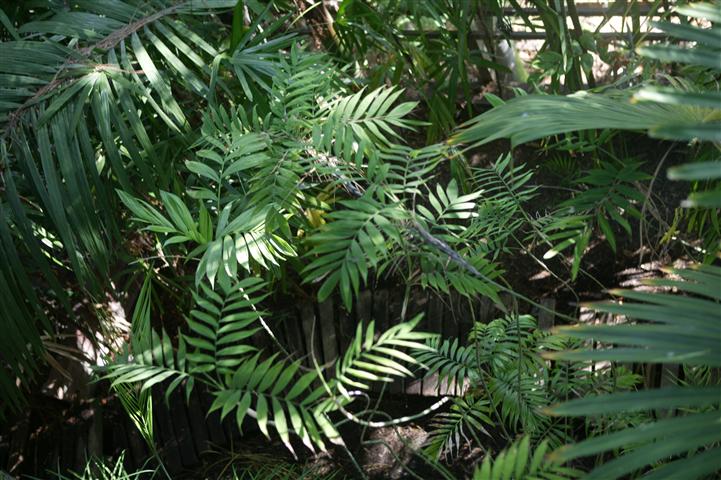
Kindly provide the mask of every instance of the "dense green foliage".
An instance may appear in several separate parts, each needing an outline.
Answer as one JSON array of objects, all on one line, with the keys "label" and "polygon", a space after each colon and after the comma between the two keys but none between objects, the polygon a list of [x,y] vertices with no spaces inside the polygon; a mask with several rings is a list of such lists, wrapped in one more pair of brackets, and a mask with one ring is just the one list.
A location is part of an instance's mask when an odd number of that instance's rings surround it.
[{"label": "dense green foliage", "polygon": [[[483,27],[503,19],[503,4],[492,1],[341,1],[334,18],[322,2],[299,11],[304,2],[78,0],[70,3],[47,0],[0,9],[0,335],[0,416],[12,416],[67,347],[61,342],[67,332],[86,331],[105,355],[95,373],[114,391],[164,472],[154,441],[152,389],[189,394],[200,386],[214,398],[208,413],[217,411],[241,430],[253,423],[265,437],[279,438],[295,458],[301,443],[310,451],[350,451],[340,431],[343,422],[376,428],[428,417],[430,433],[418,457],[442,476],[450,475],[443,466],[469,445],[482,447],[488,439],[507,447],[472,464],[472,478],[674,478],[704,478],[720,470],[721,271],[719,267],[721,188],[721,7],[716,3],[680,5],[676,16],[653,24],[672,41],[637,48],[623,79],[600,87],[588,62],[617,55],[595,43],[601,34],[581,30],[574,2],[532,2],[548,36],[527,77],[532,94],[516,88],[484,96],[490,106],[483,114],[472,99],[476,80],[493,78],[500,89],[510,70],[495,60],[496,43]],[[616,324],[587,325],[561,313],[565,325],[548,332],[526,310],[543,306],[515,291],[503,275],[514,260],[528,257],[578,299],[572,282],[599,284],[586,257],[601,243],[617,257],[637,233],[641,247],[652,248],[642,234],[653,228],[681,267],[666,270],[669,277],[645,281],[654,291],[611,290],[616,300],[584,304],[585,308],[610,314]],[[342,354],[330,366],[299,358],[271,329],[275,295],[308,292],[319,302],[336,297],[345,313],[355,309],[361,290],[383,282],[399,283],[403,312],[382,332],[375,321],[359,322]],[[456,339],[421,330],[422,316],[405,313],[412,288],[471,303],[483,299],[501,313]],[[385,422],[363,404],[373,384],[432,377],[453,392],[429,409]],[[652,189],[666,157],[650,165],[629,153],[622,131],[632,131],[633,139],[674,141],[684,160],[668,170],[668,180],[688,193],[670,224],[651,216]],[[532,142],[545,155],[538,170],[510,150],[482,164],[471,160],[478,147],[509,138],[513,148]],[[670,386],[646,389],[638,365],[680,364]],[[109,466],[93,460],[78,478],[102,471],[102,478],[140,478],[123,470],[121,458]],[[328,43],[319,49],[295,24],[320,11],[325,23],[309,24]],[[122,302],[133,315],[125,333],[108,304]],[[562,192],[542,209],[534,207],[552,186]],[[557,187],[537,181],[542,172],[561,179]],[[276,353],[258,347],[257,337],[267,337]],[[307,475],[291,468],[277,476]],[[235,477],[256,478],[251,470]]]}]

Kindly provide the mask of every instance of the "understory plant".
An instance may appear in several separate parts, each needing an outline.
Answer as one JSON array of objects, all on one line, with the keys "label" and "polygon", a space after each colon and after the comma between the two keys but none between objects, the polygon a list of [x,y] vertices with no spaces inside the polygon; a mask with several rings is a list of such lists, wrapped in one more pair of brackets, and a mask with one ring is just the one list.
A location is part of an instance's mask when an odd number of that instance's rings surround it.
[{"label": "understory plant", "polygon": [[[684,268],[667,269],[670,279],[652,279],[643,283],[661,289],[672,289],[678,293],[612,290],[622,301],[590,303],[588,308],[621,316],[620,325],[579,325],[558,328],[561,334],[589,342],[595,348],[543,353],[545,358],[598,365],[612,363],[677,363],[681,374],[671,380],[675,385],[663,388],[585,396],[545,410],[554,415],[584,416],[592,422],[614,414],[629,419],[638,413],[644,414],[639,421],[593,432],[588,439],[559,448],[552,456],[554,460],[564,462],[586,456],[597,455],[596,466],[587,478],[618,478],[645,470],[644,478],[703,478],[720,470],[717,451],[719,439],[719,379],[705,373],[717,366],[721,355],[719,268],[712,265],[697,264]],[[696,42],[692,48],[676,45],[656,45],[640,49],[639,54],[651,59],[689,65],[697,82],[666,76],[668,86],[646,84],[639,87],[600,93],[585,93],[568,96],[532,95],[518,97],[473,120],[452,141],[484,143],[495,138],[509,137],[515,145],[554,134],[602,128],[647,130],[650,136],[701,144],[698,149],[711,152],[710,159],[703,153],[699,160],[667,170],[669,179],[697,181],[697,189],[681,206],[696,215],[718,216],[718,179],[721,174],[721,164],[718,160],[721,102],[718,92],[719,54],[719,30],[686,23],[659,22],[654,25],[677,39]],[[695,19],[721,20],[721,11],[715,2],[678,6],[678,12]],[[716,223],[706,223],[704,246],[698,259],[710,264],[720,256]],[[599,225],[610,244],[614,241],[608,225],[603,226],[599,216]],[[519,125],[516,121],[520,116],[528,120]],[[594,188],[599,182],[585,178]],[[577,258],[585,246],[574,253]]]},{"label": "understory plant", "polygon": [[[719,293],[719,125],[719,6],[715,3],[678,6],[683,22],[660,21],[654,25],[682,43],[639,48],[643,80],[583,91],[583,82],[595,83],[587,58],[598,49],[573,21],[570,29],[563,14],[574,2],[532,2],[547,29],[555,28],[537,59],[555,94],[515,92],[515,98],[485,95],[493,108],[455,129],[456,108],[474,116],[470,76],[505,70],[493,60],[494,38],[467,45],[503,14],[502,4],[482,2],[340,2],[335,22],[327,22],[334,47],[326,54],[294,28],[315,10],[328,14],[324,1],[298,12],[292,2],[78,0],[71,3],[50,1],[0,11],[0,257],[0,389],[3,414],[21,412],[28,392],[59,359],[77,353],[63,341],[80,332],[97,345],[96,374],[115,392],[155,457],[152,390],[164,397],[200,389],[213,397],[209,410],[244,432],[257,428],[266,438],[278,438],[290,452],[353,451],[340,432],[346,422],[376,429],[428,417],[429,436],[417,456],[445,478],[451,475],[442,465],[478,448],[483,452],[466,470],[475,478],[619,478],[624,476],[701,478],[719,470]],[[665,160],[625,154],[619,129],[676,142],[688,159],[668,171],[668,178],[692,190],[663,234],[664,242],[684,245],[686,265],[646,284],[657,291],[612,290],[619,301],[583,304],[584,308],[616,315],[617,325],[575,325],[579,302],[556,313],[557,331],[542,331],[529,309],[548,310],[507,283],[505,269],[529,261],[579,301],[578,284],[601,284],[591,272],[590,250],[599,246],[621,256],[624,241],[647,226],[653,186]],[[331,299],[343,315],[355,315],[364,290],[395,284],[404,308],[387,321],[359,320],[338,357],[324,364],[312,352],[295,351],[274,329],[285,297],[321,304]],[[481,299],[493,312],[489,323],[464,318],[472,328],[455,339],[424,331],[424,316],[408,308],[415,290],[475,306]],[[437,382],[443,397],[424,410],[381,421],[382,412],[364,407],[374,385],[420,378]],[[513,150],[477,162],[473,149],[504,137],[515,147],[533,141],[560,157],[539,166]],[[671,386],[655,389],[642,386],[639,364],[679,364]],[[540,174],[560,170],[565,181],[550,202]],[[435,35],[401,39],[404,23],[441,30]],[[366,78],[359,56],[380,51],[386,56]],[[110,478],[123,476],[122,457],[114,467],[90,466]],[[397,85],[417,76],[416,92]],[[562,87],[580,91],[562,97]]]},{"label": "understory plant", "polygon": [[603,367],[591,370],[585,362],[547,362],[543,357],[576,344],[570,337],[556,336],[539,329],[534,318],[528,315],[518,315],[495,319],[488,323],[475,323],[464,344],[457,340],[431,340],[432,351],[417,353],[418,362],[427,366],[426,377],[437,376],[439,387],[445,383],[454,385],[456,394],[449,412],[438,414],[434,419],[426,452],[435,457],[457,455],[465,444],[483,445],[482,437],[490,437],[489,429],[498,428],[509,441],[522,433],[537,441],[544,441],[549,447],[558,447],[575,436],[578,426],[543,413],[543,409],[563,400],[632,388],[641,378],[621,367]]}]

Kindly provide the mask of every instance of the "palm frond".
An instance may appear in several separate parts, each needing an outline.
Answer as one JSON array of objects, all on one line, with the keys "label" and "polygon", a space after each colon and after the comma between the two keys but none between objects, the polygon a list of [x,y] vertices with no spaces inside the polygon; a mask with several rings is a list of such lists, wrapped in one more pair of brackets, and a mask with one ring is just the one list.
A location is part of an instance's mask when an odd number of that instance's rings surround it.
[{"label": "palm frond", "polygon": [[247,415],[253,416],[263,434],[269,437],[268,425],[272,425],[287,448],[293,453],[289,433],[295,433],[311,451],[316,447],[326,450],[324,439],[337,444],[343,444],[342,438],[327,415],[328,411],[337,409],[336,403],[322,399],[325,391],[322,387],[312,388],[311,383],[318,378],[315,370],[298,377],[299,362],[289,363],[277,360],[276,354],[263,361],[258,360],[260,355],[256,355],[241,363],[232,375],[226,385],[214,392],[215,399],[209,411],[221,410],[221,419],[234,411],[237,428],[242,428],[243,422]]},{"label": "palm frond", "polygon": [[426,185],[431,179],[437,166],[447,159],[452,154],[444,144],[435,144],[418,149],[414,149],[401,145],[393,145],[387,148],[380,148],[377,154],[378,159],[368,159],[366,175],[371,182],[383,184],[390,193],[398,198],[402,198],[407,195],[422,195]]},{"label": "palm frond", "polygon": [[472,440],[481,445],[480,434],[491,436],[484,426],[491,426],[495,423],[490,417],[491,411],[488,401],[471,397],[453,398],[453,403],[448,412],[441,413],[435,416],[430,424],[432,428],[424,450],[433,458],[439,459],[444,453],[454,456],[454,451],[459,455],[462,444],[468,443]]},{"label": "palm frond", "polygon": [[416,351],[431,351],[432,347],[428,346],[425,341],[433,337],[433,334],[413,331],[423,316],[419,315],[409,321],[397,324],[376,336],[375,327],[375,322],[371,321],[366,327],[360,322],[357,328],[355,336],[352,342],[341,361],[336,364],[336,375],[337,385],[342,395],[350,398],[348,394],[348,388],[368,389],[369,385],[365,382],[392,382],[394,377],[398,378],[409,377],[413,374],[406,365],[415,365],[419,363],[414,357],[402,351],[403,347]]},{"label": "palm frond", "polygon": [[576,180],[575,183],[588,185],[588,188],[560,205],[560,209],[567,208],[577,215],[588,213],[594,213],[598,224],[614,252],[616,248],[615,235],[611,227],[611,222],[618,223],[630,236],[631,232],[631,225],[622,215],[627,214],[637,219],[641,219],[641,213],[635,205],[643,202],[645,196],[634,186],[635,182],[650,179],[648,175],[639,170],[640,163],[626,160],[623,165],[616,166],[610,162],[606,162],[598,168],[590,170],[584,175]]},{"label": "palm frond", "polygon": [[430,350],[426,352],[419,352],[416,357],[419,362],[427,367],[425,378],[438,374],[438,384],[439,388],[444,381],[449,384],[454,383],[462,386],[467,378],[474,384],[479,375],[475,346],[461,346],[458,339],[451,340],[447,339],[434,338],[429,341]]},{"label": "palm frond", "polygon": [[[0,68],[0,164],[3,209],[0,224],[9,230],[18,250],[5,252],[11,264],[24,263],[24,270],[46,285],[47,296],[71,311],[66,287],[57,278],[67,278],[65,271],[72,272],[72,291],[89,295],[93,299],[104,298],[117,252],[109,246],[121,244],[121,217],[113,190],[117,185],[127,192],[156,192],[169,162],[159,145],[162,139],[187,132],[188,119],[170,87],[202,99],[208,92],[209,66],[217,51],[202,40],[203,18],[233,5],[231,1],[139,2],[132,0],[111,0],[99,2],[81,0],[65,6],[50,1],[41,9],[44,13],[13,29],[12,40],[0,43],[4,58]],[[2,301],[10,316],[3,315],[3,328],[28,334],[30,326],[19,330],[4,318],[23,318],[17,325],[35,325],[34,338],[17,338],[16,345],[30,345],[28,353],[34,360],[44,358],[37,346],[40,332],[55,333],[37,312],[21,312],[12,300]],[[30,380],[33,364],[7,354],[6,360],[13,365],[24,364],[25,378]],[[14,279],[5,278],[9,290],[24,276],[19,270]],[[31,287],[23,294],[32,302],[37,296]],[[17,398],[16,393],[7,392],[8,398]]]},{"label": "palm frond", "polygon": [[185,341],[181,338],[178,343],[178,348],[174,349],[169,335],[163,330],[160,335],[152,329],[148,339],[133,339],[131,345],[132,361],[120,359],[114,363],[107,366],[104,374],[104,378],[111,380],[113,386],[128,384],[141,384],[140,393],[162,382],[173,379],[165,390],[165,399],[168,400],[171,393],[185,380],[185,394],[189,397],[194,385],[194,381],[190,374],[191,364],[188,360]]},{"label": "palm frond", "polygon": [[[1,200],[0,202],[0,254],[5,260],[0,265],[0,318],[3,319],[4,334],[0,340],[0,348],[3,352],[3,359],[9,368],[0,368],[0,390],[5,400],[0,408],[0,417],[4,416],[7,407],[16,410],[24,406],[24,397],[22,391],[16,386],[16,378],[23,378],[23,387],[33,381],[38,365],[38,359],[44,358],[45,352],[40,336],[43,331],[52,333],[52,327],[42,308],[37,294],[26,269],[20,264],[19,255],[12,234],[12,225]],[[37,321],[23,321],[26,319],[37,319]]]},{"label": "palm frond", "polygon": [[385,205],[367,195],[362,198],[338,202],[346,209],[332,212],[328,216],[329,222],[318,232],[311,235],[308,240],[313,246],[308,255],[316,258],[303,269],[304,282],[323,281],[318,293],[318,300],[323,301],[339,286],[341,297],[347,309],[351,310],[353,294],[357,295],[361,284],[368,281],[368,272],[387,256],[392,247],[402,242],[400,230],[397,224],[405,218],[405,211],[398,205]]},{"label": "palm frond", "polygon": [[475,470],[473,480],[488,480],[500,478],[523,478],[534,479],[539,478],[568,479],[581,478],[583,472],[567,467],[563,467],[557,462],[546,457],[549,448],[547,442],[543,442],[532,451],[529,437],[527,436],[513,443],[510,447],[503,451],[494,458],[487,456],[480,467]]},{"label": "palm frond", "polygon": [[524,224],[522,212],[523,205],[535,198],[537,188],[531,184],[533,173],[523,165],[514,166],[512,155],[506,155],[498,158],[490,167],[473,169],[473,183],[482,193],[481,200],[478,206],[477,215],[470,224],[465,234],[469,238],[483,237],[482,251],[494,252],[496,256],[505,249],[508,241],[520,228]]},{"label": "palm frond", "polygon": [[477,146],[502,138],[509,138],[514,146],[538,139],[569,132],[598,129],[649,130],[667,125],[682,128],[694,125],[706,118],[709,112],[647,102],[632,103],[630,94],[626,92],[617,92],[606,94],[589,94],[584,91],[568,96],[546,95],[529,95],[514,98],[463,125],[461,130],[451,138],[451,144],[469,144]]},{"label": "palm frond", "polygon": [[[648,280],[649,285],[672,287],[687,295],[620,290],[614,293],[627,299],[624,303],[601,302],[590,305],[593,309],[629,317],[637,322],[613,326],[584,326],[559,328],[563,333],[581,339],[592,339],[616,345],[611,348],[550,353],[547,357],[580,361],[607,361],[661,363],[673,362],[685,365],[721,366],[721,329],[718,320],[720,294],[718,288],[721,277],[721,267],[700,265],[693,268],[668,270],[681,279]],[[555,415],[603,415],[616,412],[645,411],[656,408],[671,409],[675,413],[668,418],[586,440],[559,450],[555,455],[564,460],[595,454],[626,445],[635,445],[631,451],[596,468],[588,478],[617,478],[650,465],[663,464],[651,474],[658,477],[683,467],[687,469],[687,478],[699,478],[720,468],[709,459],[712,446],[721,439],[718,426],[720,389],[715,385],[704,387],[687,387],[677,386],[658,389],[599,396],[590,396],[563,404],[550,410]]]},{"label": "palm frond", "polygon": [[502,272],[497,264],[484,258],[485,248],[474,250],[470,248],[458,249],[468,258],[468,262],[482,277],[472,274],[467,270],[455,264],[448,265],[448,257],[430,248],[423,248],[420,252],[420,267],[419,282],[424,288],[429,287],[441,293],[448,294],[454,291],[470,299],[480,296],[485,296],[497,304],[501,304],[497,287],[489,283],[488,280],[494,280],[500,276]]},{"label": "palm frond", "polygon": [[214,371],[221,375],[229,374],[236,370],[242,361],[258,350],[242,341],[250,337],[261,328],[258,324],[263,312],[255,308],[265,296],[260,293],[265,286],[264,282],[256,278],[250,277],[233,284],[222,285],[219,292],[214,291],[204,284],[199,284],[202,294],[194,293],[196,308],[192,310],[188,322],[190,333],[184,336],[186,343],[197,350],[188,353],[187,358],[194,364],[191,370],[192,374]]},{"label": "palm frond", "polygon": [[501,418],[512,429],[533,433],[544,430],[548,421],[538,410],[547,404],[546,392],[543,385],[538,379],[526,374],[520,374],[509,369],[492,375],[489,381],[489,387],[491,399],[499,409]]},{"label": "palm frond", "polygon": [[394,128],[411,128],[414,123],[403,118],[416,106],[415,102],[406,102],[393,107],[395,102],[401,94],[401,90],[385,88],[382,87],[369,93],[362,90],[352,95],[340,98],[328,106],[323,124],[317,132],[314,139],[317,147],[327,152],[332,152],[339,157],[350,159],[354,142],[359,146],[382,145],[389,145],[391,139],[397,140],[401,138]]}]

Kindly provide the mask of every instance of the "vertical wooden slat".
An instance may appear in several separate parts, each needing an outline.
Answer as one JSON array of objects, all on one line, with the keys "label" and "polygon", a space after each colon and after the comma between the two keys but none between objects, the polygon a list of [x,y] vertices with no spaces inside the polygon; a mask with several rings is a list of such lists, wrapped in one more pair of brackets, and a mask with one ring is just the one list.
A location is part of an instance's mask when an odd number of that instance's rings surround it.
[{"label": "vertical wooden slat", "polygon": [[[446,298],[448,308],[445,311],[443,326],[443,338],[445,338],[452,342],[459,338],[459,321],[460,317],[459,304],[459,299],[460,295],[453,291],[450,296]],[[451,377],[442,382],[441,389],[441,394],[453,395],[456,391],[456,383]]]},{"label": "vertical wooden slat", "polygon": [[[81,421],[77,428],[77,434],[79,439],[75,445],[74,458],[72,464],[73,471],[80,471],[83,467],[85,463],[85,459],[88,458],[87,447],[87,441],[90,423],[88,422]],[[135,468],[135,463],[129,452],[127,452],[125,462],[126,468],[129,470]]]},{"label": "vertical wooden slat", "polygon": [[[352,316],[352,313],[347,311],[344,306],[339,303],[336,303],[336,314],[338,329],[338,350],[342,356],[346,351],[351,342],[354,337],[357,325]],[[358,307],[356,301],[355,310],[357,311]]]},{"label": "vertical wooden slat", "polygon": [[[124,434],[122,450],[124,451],[124,463],[128,471],[133,471],[141,469],[144,458],[135,455],[132,450],[132,435],[136,430],[136,428],[128,416],[126,414],[123,419],[124,429]],[[83,462],[82,461],[83,456],[75,461],[79,468],[83,465],[77,461]],[[79,452],[75,452],[77,457]]]},{"label": "vertical wooden slat", "polygon": [[[337,322],[335,321],[333,300],[329,298],[319,305],[319,315],[320,319],[319,324],[316,328],[320,328],[321,343],[323,351],[323,362],[327,364],[336,360],[338,356],[338,347],[336,329]],[[326,371],[332,373],[331,369]]]},{"label": "vertical wooden slat", "polygon": [[[472,328],[474,321],[474,316],[472,300],[467,297],[461,295],[457,295],[456,299],[458,322],[458,337],[460,345],[466,345],[468,336]],[[455,392],[457,395],[461,395],[467,386],[463,384],[455,384]]]},{"label": "vertical wooden slat", "polygon": [[314,305],[310,303],[306,303],[301,306],[301,312],[302,328],[305,341],[305,350],[309,356],[308,357],[307,366],[313,369],[313,356],[319,365],[321,365],[323,361],[320,352],[321,347],[318,340],[318,331],[320,327],[315,310]]},{"label": "vertical wooden slat", "polygon": [[[112,431],[112,444],[113,448],[112,455],[114,458],[119,456],[122,452],[122,451],[127,449],[126,441],[127,435],[125,426],[125,422],[121,421],[122,419],[115,418],[117,419],[114,423]],[[63,439],[68,438],[66,433],[63,431]],[[71,443],[69,442],[62,442],[65,443]],[[129,467],[131,465],[126,465]]]},{"label": "vertical wooden slat", "polygon": [[304,362],[307,367],[309,365],[303,340],[303,336],[301,332],[301,319],[299,310],[291,309],[284,320],[286,333],[288,341],[288,347],[293,354],[295,354],[296,358],[304,358]]},{"label": "vertical wooden slat", "polygon": [[486,297],[482,297],[479,302],[478,308],[477,321],[483,323],[488,323],[493,320],[492,316],[494,312],[495,308],[493,303],[490,299]]},{"label": "vertical wooden slat", "polygon": [[281,352],[280,346],[277,343],[287,349],[288,341],[288,336],[286,330],[287,318],[292,315],[292,312],[286,310],[264,316],[263,319],[264,320],[275,337],[278,343],[272,339],[265,329],[262,329],[261,332],[265,338],[267,338],[269,346],[267,348],[272,352]]},{"label": "vertical wooden slat", "polygon": [[372,292],[369,290],[364,290],[359,293],[358,302],[358,307],[356,311],[356,320],[363,323],[365,327],[371,319],[373,314],[372,309],[373,303]]},{"label": "vertical wooden slat", "polygon": [[[387,317],[386,328],[389,328],[402,322],[401,318],[403,297],[401,288],[396,290],[392,290],[388,295],[386,300],[387,306]],[[399,394],[405,391],[405,381],[399,378],[390,384],[390,394]]]},{"label": "vertical wooden slat", "polygon": [[474,316],[472,300],[467,297],[461,295],[457,295],[458,327],[459,337],[464,343],[471,330],[474,320]]},{"label": "vertical wooden slat", "polygon": [[[427,312],[429,294],[425,291],[421,291],[416,295],[412,296],[408,306],[406,319],[410,320],[420,313],[424,313],[424,315],[420,322],[418,323],[417,330],[423,332],[430,331]],[[410,395],[418,395],[422,394],[422,386],[423,382],[421,377],[423,376],[424,372],[420,371],[417,378],[415,378],[406,382],[405,392]]]},{"label": "vertical wooden slat", "polygon": [[166,459],[166,466],[169,470],[176,471],[180,469],[181,465],[181,458],[171,420],[169,413],[163,401],[163,395],[158,388],[152,388],[154,425],[156,434],[157,443],[161,445],[163,457]]},{"label": "vertical wooden slat", "polygon": [[[16,465],[15,463],[8,465],[10,471],[16,474],[23,469],[27,473],[31,473],[37,475],[43,473],[43,465],[49,465],[54,466],[58,465],[59,455],[59,449],[58,445],[62,439],[57,433],[56,429],[49,430],[34,438],[28,438],[22,453],[21,463]],[[19,469],[13,471],[12,467],[19,466]]]},{"label": "vertical wooden slat", "polygon": [[[187,403],[188,409],[188,414],[189,422],[192,434],[192,438],[197,452],[201,455],[208,448],[209,434],[208,427],[204,419],[206,413],[201,407],[197,391],[195,388],[189,398]],[[185,395],[184,390],[182,395]]]},{"label": "vertical wooden slat", "polygon": [[[442,302],[438,295],[431,293],[428,302],[428,319],[429,331],[436,333],[441,333],[442,327],[443,312],[444,310]],[[425,396],[435,396],[439,394],[438,375],[436,374],[424,378],[422,386],[422,394]]]},{"label": "vertical wooden slat", "polygon": [[[131,456],[136,467],[141,467],[150,454],[149,449],[146,443],[135,426],[131,425],[127,430],[129,448],[126,454]],[[128,422],[132,423],[130,419],[128,417]]]},{"label": "vertical wooden slat", "polygon": [[389,325],[388,310],[388,292],[385,290],[376,290],[373,295],[372,312],[372,319],[375,320],[376,328],[376,332],[380,333],[388,329]]},{"label": "vertical wooden slat", "polygon": [[13,472],[13,467],[22,464],[27,455],[25,451],[29,435],[29,414],[19,421],[11,435],[10,446],[9,448],[10,452],[9,456],[8,467],[11,473]]},{"label": "vertical wooden slat", "polygon": [[[356,312],[356,326],[361,323],[364,332],[365,330],[372,319],[374,315],[373,308],[373,293],[369,290],[364,290],[359,293]],[[375,384],[371,384],[371,389],[375,391],[377,386]],[[376,327],[377,329],[377,322]]]},{"label": "vertical wooden slat", "polygon": [[495,306],[495,312],[493,312],[494,317],[491,319],[494,319],[504,315],[512,313],[513,307],[513,296],[507,292],[503,292],[499,294],[502,304],[507,308],[507,313],[504,314],[498,306]]},{"label": "vertical wooden slat", "polygon": [[221,420],[221,426],[228,442],[228,447],[229,445],[232,450],[234,441],[240,439],[242,436],[237,424],[236,417],[230,414]]},{"label": "vertical wooden slat", "polygon": [[177,388],[169,398],[169,406],[176,439],[181,457],[181,462],[184,467],[193,467],[199,463],[199,459],[195,447],[193,443],[191,427],[190,426],[186,409],[186,402],[184,396],[184,390]]},{"label": "vertical wooden slat", "polygon": [[[376,290],[373,292],[372,313],[372,318],[375,322],[375,335],[377,336],[389,328],[388,312],[388,291],[384,290]],[[372,391],[379,392],[385,387],[386,391],[389,391],[389,385],[385,385],[381,382],[376,382],[371,387]]]},{"label": "vertical wooden slat", "polygon": [[[30,470],[25,470],[25,473],[38,475],[45,473],[44,469],[48,467],[52,467],[57,465],[58,457],[57,453],[58,449],[57,445],[62,439],[58,437],[57,432],[53,430],[48,430],[34,439],[29,439],[25,449],[23,461],[21,465],[21,469],[26,469],[31,466]],[[12,463],[8,465],[9,472],[17,474],[19,470],[12,470],[16,464]]]},{"label": "vertical wooden slat", "polygon": [[98,399],[93,400],[93,413],[88,430],[87,445],[87,452],[89,456],[99,458],[102,456],[103,449],[104,407]]},{"label": "vertical wooden slat", "polygon": [[60,428],[60,434],[58,440],[60,443],[60,453],[58,465],[63,469],[68,469],[73,467],[76,442],[76,436],[77,429],[66,421]]},{"label": "vertical wooden slat", "polygon": [[226,444],[226,438],[220,420],[220,412],[217,410],[209,414],[207,414],[212,403],[212,396],[205,391],[196,388],[193,394],[197,396],[201,409],[202,415],[204,415],[206,419],[206,423],[211,441],[216,444],[222,445]]},{"label": "vertical wooden slat", "polygon": [[538,316],[538,327],[542,330],[549,330],[554,327],[555,319],[555,310],[556,302],[555,298],[544,298],[539,301],[539,304],[549,310],[539,309]]}]

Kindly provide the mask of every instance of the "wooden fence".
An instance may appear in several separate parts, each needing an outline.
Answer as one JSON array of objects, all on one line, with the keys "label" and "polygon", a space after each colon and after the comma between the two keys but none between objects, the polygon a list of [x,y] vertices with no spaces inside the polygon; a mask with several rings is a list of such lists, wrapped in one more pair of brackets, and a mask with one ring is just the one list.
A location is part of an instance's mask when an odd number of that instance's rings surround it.
[{"label": "wooden fence", "polygon": [[[23,473],[42,476],[50,469],[80,469],[89,454],[117,457],[124,450],[126,466],[130,469],[141,468],[151,453],[117,400],[110,397],[70,407],[62,421],[48,425],[47,419],[26,417],[17,424],[9,436],[0,439],[0,467],[12,471],[12,466],[21,463]],[[366,290],[361,292],[350,314],[333,298],[321,303],[301,303],[289,306],[282,312],[266,319],[278,340],[293,357],[301,359],[306,366],[312,367],[312,355],[321,364],[330,363],[344,354],[354,335],[358,324],[375,320],[379,332],[401,321],[403,295],[393,290]],[[212,448],[225,448],[243,439],[232,414],[221,422],[219,411],[207,414],[213,398],[199,386],[195,388],[187,401],[183,389],[176,389],[166,406],[163,397],[168,381],[152,389],[155,442],[166,466],[173,476],[199,466],[202,454]],[[471,302],[457,295],[441,297],[425,292],[414,296],[407,308],[405,319],[425,313],[418,329],[442,334],[443,338],[464,340],[474,321],[488,322],[504,314],[487,298]],[[430,397],[458,393],[460,386],[439,382],[437,376],[393,382],[383,393],[392,397],[400,395]],[[545,309],[532,311],[541,329],[549,329],[554,325],[556,301],[552,298],[536,299]],[[677,365],[658,365],[651,369],[641,368],[647,385],[658,386],[669,375],[677,372]],[[263,331],[252,337],[257,346],[271,352],[280,350]],[[375,384],[371,395],[379,396],[380,384]],[[244,432],[253,432],[258,428],[249,423]],[[510,305],[510,297],[502,298],[505,304]],[[581,320],[593,322],[596,316]]]},{"label": "wooden fence", "polygon": [[[268,321],[279,342],[296,358],[302,359],[307,368],[313,366],[312,357],[320,365],[330,365],[343,354],[354,337],[358,324],[368,325],[371,320],[375,321],[377,331],[383,331],[402,320],[408,320],[422,313],[423,317],[417,329],[441,334],[443,338],[465,338],[475,321],[486,323],[503,313],[488,299],[470,301],[466,298],[456,295],[442,297],[426,292],[415,295],[403,315],[402,295],[395,291],[382,289],[361,291],[350,314],[336,301],[329,299],[319,304],[306,303],[290,308]],[[453,385],[439,384],[436,376],[425,379],[417,379],[409,381],[399,380],[391,384],[387,392],[391,394],[407,393],[412,395],[435,396],[456,393],[457,387]],[[257,346],[274,351],[279,350],[265,332],[260,332],[253,338]],[[383,384],[373,384],[375,392],[383,388]],[[542,317],[545,323],[553,323],[547,314]],[[329,377],[334,373],[327,370]]]},{"label": "wooden fence", "polygon": [[[140,468],[151,453],[116,399],[108,398],[70,407],[60,423],[46,426],[47,420],[27,417],[19,422],[8,437],[0,439],[0,468],[10,469],[21,462],[26,473],[43,476],[49,468],[80,468],[89,454],[117,455],[122,451],[126,452],[126,465],[130,468]],[[367,323],[374,319],[380,332],[399,322],[402,311],[402,296],[396,290],[362,290],[350,314],[333,298],[321,303],[302,303],[286,307],[284,311],[266,319],[278,340],[295,358],[301,359],[306,366],[312,367],[312,354],[320,364],[330,363],[343,354],[354,336],[359,322]],[[221,422],[218,412],[206,415],[213,399],[200,388],[195,388],[187,402],[181,389],[175,390],[166,407],[163,397],[165,385],[158,385],[153,390],[155,439],[167,467],[174,473],[195,467],[200,463],[200,455],[212,446],[227,446],[242,437],[231,415]],[[442,334],[444,338],[464,338],[475,321],[488,322],[502,313],[487,299],[471,302],[456,295],[445,297],[423,293],[415,296],[406,309],[405,318],[409,319],[419,313],[425,313],[418,329]],[[439,384],[437,377],[396,381],[385,390],[385,395],[408,395],[437,396],[457,392],[457,385]],[[257,346],[272,352],[280,350],[264,331],[252,337]],[[538,314],[541,325],[547,327],[552,324],[554,315]],[[553,308],[553,300],[541,300],[545,306]],[[48,399],[49,403],[61,401]]]},{"label": "wooden fence", "polygon": [[[579,18],[595,17],[607,19],[632,15],[640,15],[658,19],[663,16],[671,16],[676,15],[670,9],[676,2],[665,2],[661,4],[654,2],[616,2],[610,5],[605,3],[576,3],[576,13]],[[490,34],[486,33],[482,26],[477,30],[467,32],[468,37],[472,39],[484,39],[488,38],[518,40],[546,40],[546,32],[538,29],[528,31],[530,29],[502,31],[495,22]],[[597,34],[605,40],[633,40],[658,41],[667,39],[668,35],[662,32],[652,31],[640,34],[635,39],[629,31],[602,31]],[[505,7],[501,11],[504,18],[518,21],[523,17],[538,17],[542,12],[539,8],[531,7],[518,9]],[[430,38],[435,38],[455,31],[447,29],[443,32],[436,30],[420,30],[406,29],[399,32],[405,37],[410,38],[424,36]],[[300,33],[309,33],[304,30]]]}]

